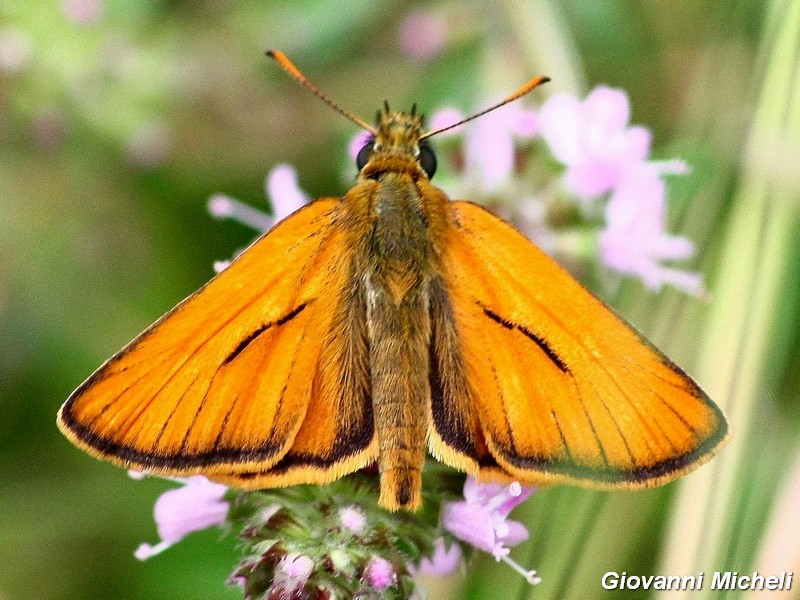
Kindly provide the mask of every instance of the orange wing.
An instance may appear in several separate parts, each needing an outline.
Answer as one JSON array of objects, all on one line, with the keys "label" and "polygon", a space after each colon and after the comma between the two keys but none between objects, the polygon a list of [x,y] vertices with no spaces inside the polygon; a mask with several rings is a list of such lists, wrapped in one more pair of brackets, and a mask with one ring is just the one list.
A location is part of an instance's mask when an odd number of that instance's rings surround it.
[{"label": "orange wing", "polygon": [[[434,395],[430,450],[444,461],[491,478],[511,476],[527,484],[566,483],[602,488],[654,486],[670,481],[710,459],[727,436],[725,417],[702,390],[678,367],[513,228],[475,204],[454,201],[450,208],[453,224],[442,243],[444,286],[439,304],[432,302],[434,333],[432,380],[438,381]],[[449,335],[459,350],[444,361],[440,355]]]},{"label": "orange wing", "polygon": [[[67,437],[89,453],[124,466],[172,475],[203,472],[249,488],[265,484],[247,474],[276,469],[281,478],[291,474],[310,482],[333,478],[373,460],[376,454],[363,329],[364,315],[352,301],[352,254],[336,221],[344,205],[338,200],[326,198],[297,211],[259,239],[219,275],[168,313],[103,365],[69,397],[59,413],[58,424]],[[346,381],[335,380],[336,374],[344,374]]]}]

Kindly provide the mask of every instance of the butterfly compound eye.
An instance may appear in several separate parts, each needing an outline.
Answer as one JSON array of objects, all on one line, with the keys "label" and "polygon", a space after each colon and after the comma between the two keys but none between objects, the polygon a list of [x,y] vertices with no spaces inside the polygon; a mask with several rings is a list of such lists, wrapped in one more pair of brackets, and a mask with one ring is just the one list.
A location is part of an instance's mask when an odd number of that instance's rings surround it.
[{"label": "butterfly compound eye", "polygon": [[373,150],[374,145],[374,141],[371,140],[362,147],[358,153],[356,159],[356,164],[359,171],[366,165]]},{"label": "butterfly compound eye", "polygon": [[436,156],[431,146],[423,141],[419,147],[420,152],[418,158],[419,162],[429,179],[432,178],[436,170],[437,164]]}]

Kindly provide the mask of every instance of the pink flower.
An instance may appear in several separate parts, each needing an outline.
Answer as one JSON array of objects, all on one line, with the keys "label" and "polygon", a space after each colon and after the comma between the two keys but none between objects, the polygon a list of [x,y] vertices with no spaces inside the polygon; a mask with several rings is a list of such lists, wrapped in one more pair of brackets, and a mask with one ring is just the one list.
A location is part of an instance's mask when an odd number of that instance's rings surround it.
[{"label": "pink flower", "polygon": [[273,581],[268,591],[268,598],[288,598],[301,597],[293,594],[302,590],[312,573],[314,568],[314,562],[308,556],[298,553],[289,553],[282,558],[276,567]]},{"label": "pink flower", "polygon": [[395,570],[391,563],[384,559],[378,556],[373,556],[369,561],[365,568],[363,578],[370,586],[376,589],[384,589],[395,584],[397,580],[397,575]]},{"label": "pink flower", "polygon": [[689,240],[665,233],[665,213],[666,191],[663,175],[684,173],[689,169],[681,160],[655,162],[647,160],[650,148],[650,133],[644,127],[628,127],[630,109],[626,93],[599,86],[583,102],[564,94],[556,95],[546,102],[540,113],[542,134],[556,158],[566,166],[565,183],[567,190],[587,201],[610,192],[606,213],[607,228],[600,234],[599,240],[602,259],[611,268],[621,273],[640,277],[647,288],[656,291],[667,283],[690,293],[697,294],[703,289],[701,275],[664,266],[660,262],[687,259],[693,254],[694,248]]},{"label": "pink flower", "polygon": [[400,47],[407,56],[421,62],[427,61],[435,57],[444,47],[447,36],[447,22],[444,17],[430,10],[418,9],[408,14],[401,24],[399,31],[399,39]]},{"label": "pink flower", "polygon": [[261,232],[268,230],[276,223],[300,208],[309,201],[309,196],[299,188],[295,169],[289,165],[282,164],[275,167],[270,171],[265,179],[265,191],[273,206],[273,215],[268,214],[227,195],[221,194],[216,194],[210,197],[208,203],[208,209],[211,215],[217,218],[230,218]]},{"label": "pink flower", "polygon": [[516,139],[521,138],[530,138],[538,133],[538,119],[535,113],[524,108],[517,102],[495,110],[469,123],[466,128],[464,147],[465,174],[479,191],[488,194],[493,193],[500,189],[514,171],[516,152]]},{"label": "pink flower", "polygon": [[161,541],[155,545],[143,543],[134,553],[139,560],[145,560],[165,550],[193,532],[224,523],[229,509],[229,503],[222,499],[228,488],[224,485],[213,483],[201,475],[177,480],[185,486],[164,492],[156,502],[154,508],[154,516]]},{"label": "pink flower", "polygon": [[527,539],[529,533],[520,522],[506,520],[512,509],[529,497],[533,493],[533,488],[523,488],[518,482],[505,486],[498,484],[480,484],[472,477],[467,477],[464,488],[464,501],[450,502],[445,505],[442,519],[445,527],[457,537],[486,552],[491,553],[498,559],[508,554],[509,550],[506,544],[515,545]]},{"label": "pink flower", "polygon": [[528,532],[522,524],[507,518],[512,509],[524,501],[534,492],[533,488],[524,488],[516,482],[506,486],[499,484],[480,484],[470,475],[466,480],[464,488],[465,501],[447,502],[443,509],[442,521],[445,528],[458,538],[484,551],[492,554],[498,561],[502,560],[524,576],[533,586],[540,581],[535,571],[527,571],[509,557],[509,547],[520,543],[528,538]]},{"label": "pink flower", "polygon": [[686,166],[679,162],[663,163],[649,162],[631,170],[614,191],[606,208],[607,227],[600,235],[599,243],[603,261],[617,272],[639,276],[649,290],[658,291],[665,284],[670,284],[691,294],[699,294],[702,290],[702,278],[700,274],[662,266],[659,261],[685,260],[693,255],[694,247],[691,241],[682,237],[669,235],[665,231],[665,184],[661,177],[664,172],[683,172]]},{"label": "pink flower", "polygon": [[366,518],[363,511],[355,505],[350,505],[339,510],[339,518],[343,527],[355,534],[359,534],[363,532],[366,524]]},{"label": "pink flower", "polygon": [[585,199],[591,199],[611,191],[625,176],[629,168],[637,166],[647,158],[650,149],[651,135],[645,127],[628,127],[630,110],[627,96],[624,91],[599,86],[582,102],[567,94],[558,94],[550,98],[542,107],[539,114],[541,134],[557,159],[566,166],[565,183],[570,192]]},{"label": "pink flower", "polygon": [[[461,112],[454,108],[450,107],[446,107],[437,111],[432,116],[428,128],[430,131],[434,131],[452,126],[462,121],[464,117]],[[443,137],[457,134],[457,128],[453,128],[436,135]]]},{"label": "pink flower", "polygon": [[275,221],[274,217],[249,205],[229,196],[220,193],[214,195],[209,198],[207,206],[209,213],[213,216],[220,219],[229,218],[237,221],[258,231],[265,231],[272,227]]},{"label": "pink flower", "polygon": [[310,198],[299,186],[295,169],[290,165],[282,164],[273,168],[267,176],[265,183],[265,191],[272,203],[275,222],[279,221],[291,214],[309,202]]},{"label": "pink flower", "polygon": [[456,543],[452,544],[449,550],[446,547],[444,538],[436,538],[433,555],[426,557],[421,560],[419,565],[415,567],[411,564],[410,571],[414,574],[444,577],[453,574],[457,569],[461,563],[462,555],[461,547]]}]

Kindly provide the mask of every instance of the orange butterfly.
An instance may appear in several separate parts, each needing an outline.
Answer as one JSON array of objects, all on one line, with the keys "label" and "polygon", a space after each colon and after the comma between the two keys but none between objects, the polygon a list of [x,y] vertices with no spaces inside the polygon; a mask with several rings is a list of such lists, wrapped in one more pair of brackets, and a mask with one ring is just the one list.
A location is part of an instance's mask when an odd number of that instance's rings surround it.
[{"label": "orange butterfly", "polygon": [[[228,267],[113,356],[72,394],[60,410],[57,425],[72,442],[94,456],[128,467],[166,475],[203,474],[216,481],[251,489],[307,483],[324,484],[377,461],[380,474],[380,504],[390,510],[421,506],[421,472],[428,452],[441,462],[484,479],[540,484],[564,483],[603,489],[643,488],[666,483],[708,461],[726,439],[727,421],[703,391],[681,370],[513,228],[478,205],[452,200],[430,183],[435,161],[420,116],[384,110],[375,128],[340,109],[312,86],[281,52],[268,52],[289,74],[374,137],[358,154],[359,181],[342,199],[320,199],[292,214],[256,241]],[[522,96],[547,79],[538,77],[488,111]]]}]

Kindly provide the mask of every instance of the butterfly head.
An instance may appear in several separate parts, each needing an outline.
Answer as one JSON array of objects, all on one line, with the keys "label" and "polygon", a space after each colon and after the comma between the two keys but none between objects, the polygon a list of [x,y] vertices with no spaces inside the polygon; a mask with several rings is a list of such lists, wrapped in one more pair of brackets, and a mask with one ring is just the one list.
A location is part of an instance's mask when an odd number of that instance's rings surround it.
[{"label": "butterfly head", "polygon": [[409,113],[394,111],[385,102],[383,110],[378,112],[377,123],[374,133],[361,148],[357,155],[356,162],[361,178],[374,178],[387,171],[406,171],[417,177],[431,178],[436,170],[436,157],[430,145],[424,138],[423,116],[416,114],[416,104]]}]

